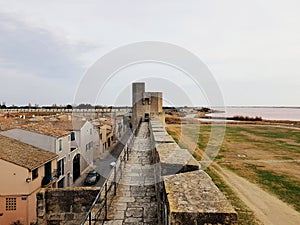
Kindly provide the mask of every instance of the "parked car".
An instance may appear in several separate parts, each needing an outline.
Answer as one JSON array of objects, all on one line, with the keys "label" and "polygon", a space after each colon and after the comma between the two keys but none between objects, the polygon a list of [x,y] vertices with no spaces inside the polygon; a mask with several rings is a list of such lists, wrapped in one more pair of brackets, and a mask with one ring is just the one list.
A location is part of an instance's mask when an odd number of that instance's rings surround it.
[{"label": "parked car", "polygon": [[144,122],[149,122],[149,114],[147,112],[145,115]]},{"label": "parked car", "polygon": [[100,174],[96,171],[92,171],[88,173],[85,179],[84,184],[87,185],[92,185],[96,184],[99,180],[100,178]]}]

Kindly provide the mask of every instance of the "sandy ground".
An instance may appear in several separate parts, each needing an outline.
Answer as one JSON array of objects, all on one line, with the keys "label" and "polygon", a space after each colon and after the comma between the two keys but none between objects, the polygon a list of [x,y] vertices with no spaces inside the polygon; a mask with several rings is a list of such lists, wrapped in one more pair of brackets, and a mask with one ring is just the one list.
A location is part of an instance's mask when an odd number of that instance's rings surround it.
[{"label": "sandy ground", "polygon": [[300,224],[300,213],[299,213],[291,207],[274,196],[263,190],[256,185],[228,170],[215,164],[213,168],[216,168],[219,175],[225,181],[227,185],[231,187],[232,189],[238,196],[254,213],[259,220],[265,225],[295,225]]}]

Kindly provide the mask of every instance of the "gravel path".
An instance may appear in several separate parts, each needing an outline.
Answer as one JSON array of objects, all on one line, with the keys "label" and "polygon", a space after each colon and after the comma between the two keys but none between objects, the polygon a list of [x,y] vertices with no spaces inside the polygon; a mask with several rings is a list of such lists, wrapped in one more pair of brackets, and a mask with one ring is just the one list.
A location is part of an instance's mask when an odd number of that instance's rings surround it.
[{"label": "gravel path", "polygon": [[276,197],[263,190],[255,184],[254,184],[230,171],[224,168],[217,165],[215,165],[218,173],[221,177],[234,191],[238,196],[255,214],[258,219],[265,225],[295,225],[300,224],[300,213],[287,204],[283,202]]}]

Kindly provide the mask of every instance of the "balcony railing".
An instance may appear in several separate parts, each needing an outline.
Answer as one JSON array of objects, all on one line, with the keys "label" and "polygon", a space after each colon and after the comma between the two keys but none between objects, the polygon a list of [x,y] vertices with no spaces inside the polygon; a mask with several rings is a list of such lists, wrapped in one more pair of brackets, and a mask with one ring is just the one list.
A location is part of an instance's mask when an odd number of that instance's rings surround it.
[{"label": "balcony railing", "polygon": [[55,182],[59,176],[58,172],[57,170],[53,170],[52,174],[50,175],[52,176],[44,176],[42,180],[42,187],[46,187]]}]

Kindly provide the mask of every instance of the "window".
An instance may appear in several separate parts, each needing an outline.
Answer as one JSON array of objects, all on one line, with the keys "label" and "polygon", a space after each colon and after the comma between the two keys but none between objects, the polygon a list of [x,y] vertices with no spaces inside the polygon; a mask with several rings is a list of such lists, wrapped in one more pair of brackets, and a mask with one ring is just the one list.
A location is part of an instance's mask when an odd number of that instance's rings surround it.
[{"label": "window", "polygon": [[16,209],[16,198],[6,198],[6,211],[15,211]]},{"label": "window", "polygon": [[93,146],[93,142],[88,142],[90,143],[86,144],[86,151],[90,150],[90,148],[91,150]]},{"label": "window", "polygon": [[108,139],[108,147],[110,147],[111,143],[111,139],[109,137]]},{"label": "window", "polygon": [[71,141],[75,141],[75,132],[71,132]]},{"label": "window", "polygon": [[59,143],[58,142],[59,146],[58,150],[61,151],[62,151],[62,140],[61,139],[58,141]]},{"label": "window", "polygon": [[151,102],[149,98],[145,98],[142,100],[142,104],[145,105],[150,105],[151,103]]},{"label": "window", "polygon": [[60,188],[64,188],[64,182],[65,178],[63,178],[59,181],[58,182],[57,187]]},{"label": "window", "polygon": [[92,135],[92,128],[90,128],[90,135]]},{"label": "window", "polygon": [[58,175],[64,175],[64,164],[65,158],[62,159],[57,162],[57,167]]},{"label": "window", "polygon": [[32,180],[36,179],[38,176],[38,168],[33,170],[32,171]]}]

